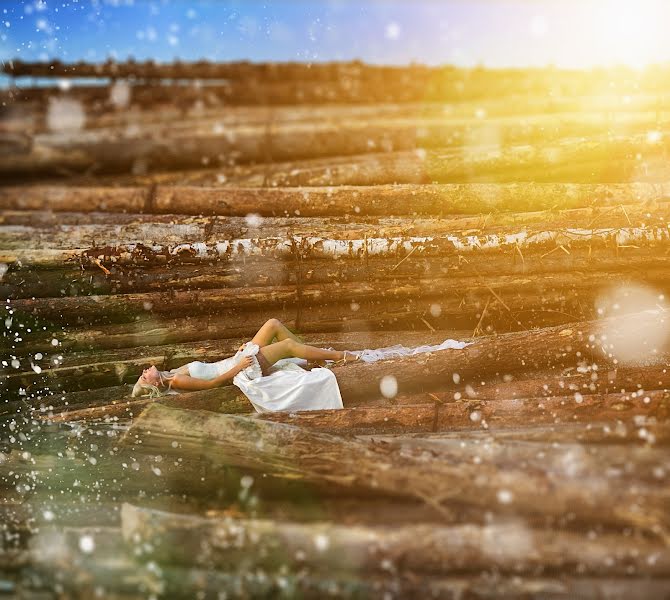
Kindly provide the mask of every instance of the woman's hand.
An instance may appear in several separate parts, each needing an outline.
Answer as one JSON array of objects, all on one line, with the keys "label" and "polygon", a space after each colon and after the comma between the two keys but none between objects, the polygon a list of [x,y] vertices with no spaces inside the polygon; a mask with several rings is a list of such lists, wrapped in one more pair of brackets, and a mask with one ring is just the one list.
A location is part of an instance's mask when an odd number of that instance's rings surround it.
[{"label": "woman's hand", "polygon": [[239,362],[237,366],[239,371],[238,372],[243,370],[253,364],[253,358],[250,356],[245,356],[247,357],[243,357],[241,361]]}]

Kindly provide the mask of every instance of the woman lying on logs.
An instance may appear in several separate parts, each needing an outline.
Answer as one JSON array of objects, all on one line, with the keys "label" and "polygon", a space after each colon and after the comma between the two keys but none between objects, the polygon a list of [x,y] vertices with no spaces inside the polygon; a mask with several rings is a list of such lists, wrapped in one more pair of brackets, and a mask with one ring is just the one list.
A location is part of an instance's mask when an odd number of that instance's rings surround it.
[{"label": "woman lying on logs", "polygon": [[269,375],[272,366],[279,360],[289,358],[299,358],[314,361],[333,360],[336,364],[344,364],[358,360],[359,356],[353,352],[328,350],[306,345],[277,319],[270,319],[263,325],[250,342],[243,344],[234,356],[212,363],[194,361],[170,371],[160,371],[154,365],[144,370],[133,388],[132,397],[145,395],[160,396],[170,392],[191,391],[211,389],[231,382],[237,374],[243,371],[248,372],[251,378]]}]

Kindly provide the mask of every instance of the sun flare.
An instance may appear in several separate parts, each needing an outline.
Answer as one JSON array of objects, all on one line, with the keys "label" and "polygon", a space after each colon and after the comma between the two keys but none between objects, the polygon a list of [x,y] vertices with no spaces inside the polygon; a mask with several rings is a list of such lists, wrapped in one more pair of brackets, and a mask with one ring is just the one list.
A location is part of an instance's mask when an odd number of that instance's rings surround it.
[{"label": "sun flare", "polygon": [[665,0],[594,0],[591,6],[591,14],[584,25],[591,28],[593,56],[584,55],[584,61],[594,60],[603,63],[628,65],[637,68],[642,68],[659,60],[660,50],[667,39],[662,30],[663,25],[670,17],[670,8]]}]

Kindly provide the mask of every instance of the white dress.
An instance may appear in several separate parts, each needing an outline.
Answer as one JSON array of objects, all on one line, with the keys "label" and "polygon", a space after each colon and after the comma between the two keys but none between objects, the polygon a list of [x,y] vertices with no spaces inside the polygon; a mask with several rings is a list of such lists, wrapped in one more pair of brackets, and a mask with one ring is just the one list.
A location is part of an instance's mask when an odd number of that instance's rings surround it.
[{"label": "white dress", "polygon": [[260,351],[258,345],[248,341],[242,349],[233,356],[214,363],[195,361],[188,363],[189,372],[192,377],[204,379],[212,379],[234,367],[244,356],[252,356],[253,363],[235,376],[233,382],[247,397],[258,412],[290,411],[343,408],[342,399],[335,375],[330,370],[323,368],[314,368],[308,372],[299,365],[307,365],[307,360],[292,358],[279,360],[272,366],[270,375],[263,376],[256,354]]},{"label": "white dress", "polygon": [[[233,382],[247,397],[258,412],[294,411],[344,408],[336,376],[327,368],[314,368],[310,371],[304,369],[299,365],[306,365],[307,361],[303,359],[293,358],[279,360],[272,366],[270,375],[263,376],[256,354],[260,351],[258,345],[248,341],[234,356],[212,363],[193,361],[187,365],[191,376],[203,379],[212,379],[228,371],[245,356],[253,356],[253,363],[234,377]],[[427,345],[411,348],[398,345],[377,349],[367,349],[360,352],[360,358],[364,363],[450,349],[462,349],[470,343],[449,339],[438,345]]]}]

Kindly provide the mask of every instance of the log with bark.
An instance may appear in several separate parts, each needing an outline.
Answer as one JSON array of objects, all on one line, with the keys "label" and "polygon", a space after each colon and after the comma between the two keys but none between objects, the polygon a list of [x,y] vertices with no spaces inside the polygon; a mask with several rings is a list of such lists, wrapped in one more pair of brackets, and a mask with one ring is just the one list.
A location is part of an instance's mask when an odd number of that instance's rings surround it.
[{"label": "log with bark", "polygon": [[[417,139],[415,125],[403,125],[393,128],[388,122],[359,127],[345,123],[321,123],[317,125],[245,127],[228,135],[213,133],[208,129],[201,133],[164,133],[162,139],[102,137],[89,134],[70,141],[59,136],[42,136],[25,154],[9,153],[0,166],[0,177],[14,181],[37,172],[51,174],[66,169],[77,172],[114,173],[132,172],[139,161],[148,171],[184,169],[202,166],[204,160],[220,167],[231,159],[239,164],[293,160],[317,157],[354,155],[375,151],[412,151],[420,156],[422,170],[430,182],[507,181],[523,180],[587,182],[631,181],[639,170],[639,154],[649,162],[657,182],[668,178],[668,169],[663,157],[667,150],[664,140],[649,145],[646,132],[640,135],[639,130],[617,137],[608,135],[607,126],[592,128],[586,141],[551,137],[550,130],[544,133],[550,143],[540,146],[523,142],[523,128],[514,143],[502,146],[492,153],[489,145],[456,142],[450,146],[449,138],[439,132],[451,132],[455,126],[438,123],[425,139]],[[562,170],[567,170],[563,176],[556,176]]]},{"label": "log with bark", "polygon": [[[423,498],[441,511],[445,502],[464,503],[486,510],[498,510],[507,514],[538,514],[560,518],[570,511],[578,521],[618,524],[653,531],[667,539],[669,522],[665,508],[670,499],[664,486],[657,484],[637,484],[632,487],[614,485],[606,473],[606,459],[597,474],[587,480],[564,473],[557,474],[546,470],[528,471],[519,465],[501,467],[484,459],[478,464],[465,464],[442,453],[436,460],[428,460],[423,456],[390,450],[381,446],[308,431],[299,427],[244,417],[185,410],[153,404],[136,419],[121,440],[121,446],[149,455],[199,458],[206,463],[250,468],[284,477],[385,493],[393,496]],[[545,499],[542,503],[536,502],[539,494]]]},{"label": "log with bark", "polygon": [[[494,432],[499,429],[539,424],[568,423],[611,422],[614,428],[619,423],[625,423],[633,427],[638,417],[659,422],[670,422],[670,393],[663,391],[647,391],[642,394],[573,395],[532,398],[503,399],[492,401],[458,400],[442,403],[390,406],[366,406],[363,399],[355,407],[335,410],[265,413],[254,418],[299,426],[312,430],[335,434],[413,433],[464,430],[488,430]],[[338,378],[346,380],[346,373],[342,372]]]},{"label": "log with bark", "polygon": [[[242,563],[249,569],[260,568],[278,569],[281,565],[312,570],[369,573],[382,571],[443,574],[494,569],[504,573],[539,574],[564,570],[569,572],[577,568],[584,574],[617,574],[627,569],[639,575],[664,575],[670,566],[670,550],[661,542],[606,534],[591,538],[584,534],[529,529],[522,521],[494,524],[483,527],[468,525],[445,527],[432,524],[398,527],[350,527],[326,522],[305,524],[256,519],[213,519],[147,509],[124,503],[121,510],[123,537],[130,548],[135,549],[144,560],[225,569]],[[651,565],[648,560],[650,554],[656,556]]]},{"label": "log with bark", "polygon": [[276,237],[249,237],[207,242],[144,243],[144,237],[138,242],[101,245],[80,244],[75,240],[70,244],[57,244],[51,247],[26,247],[21,240],[9,241],[0,251],[0,260],[13,266],[33,265],[43,269],[67,266],[71,263],[80,263],[82,267],[95,265],[105,272],[115,265],[137,265],[154,266],[185,263],[206,263],[226,261],[239,268],[248,260],[274,259],[285,268],[296,269],[298,261],[332,259],[365,260],[396,259],[396,264],[417,252],[417,257],[442,257],[453,262],[483,262],[488,257],[511,256],[514,252],[525,263],[525,256],[540,263],[544,257],[560,250],[570,255],[571,251],[605,253],[609,248],[611,256],[618,257],[621,248],[644,249],[655,254],[655,258],[662,257],[667,250],[669,239],[667,225],[657,226],[552,230],[542,229],[536,231],[512,229],[490,234],[475,235],[471,232],[425,236],[389,235],[385,237],[368,237],[366,232],[341,232],[341,238],[324,238],[314,235],[303,236],[290,233]]},{"label": "log with bark", "polygon": [[[615,287],[648,285],[659,294],[670,296],[666,267],[637,273],[586,272],[575,278],[561,272],[531,275],[504,275],[485,277],[452,277],[350,282],[337,282],[330,284],[299,283],[291,286],[271,286],[194,290],[171,290],[145,293],[41,298],[16,298],[11,307],[20,315],[28,315],[66,325],[127,322],[154,317],[168,317],[178,312],[182,315],[229,315],[231,327],[239,326],[240,321],[245,322],[252,311],[280,309],[295,314],[301,311],[326,314],[334,318],[339,314],[344,321],[349,315],[359,319],[365,318],[361,309],[366,301],[387,310],[421,311],[430,314],[433,303],[440,307],[432,318],[446,323],[447,316],[479,318],[488,299],[495,300],[490,316],[495,306],[506,307],[506,314],[565,308],[580,301],[585,304],[584,315],[594,314],[599,306],[591,308],[604,293]],[[612,278],[618,281],[613,287]]]},{"label": "log with bark", "polygon": [[[267,570],[263,569],[244,571],[236,565],[222,569],[206,569],[152,561],[140,562],[132,554],[132,543],[124,542],[120,528],[107,527],[49,527],[40,531],[23,554],[23,563],[32,565],[19,581],[22,597],[38,599],[57,588],[74,595],[94,595],[101,590],[120,598],[139,598],[151,594],[188,599],[195,597],[214,600],[224,594],[231,597],[276,598],[296,597],[319,599],[326,597],[367,598],[380,600],[392,597],[426,597],[448,600],[465,597],[488,598],[550,597],[558,599],[597,597],[632,597],[641,595],[648,599],[664,598],[670,588],[670,581],[662,575],[652,577],[643,574],[654,567],[646,567],[639,573],[620,574],[624,570],[635,571],[635,565],[641,561],[631,548],[634,542],[624,538],[624,545],[602,553],[624,567],[617,572],[603,576],[575,576],[570,568],[542,576],[532,573],[523,576],[498,574],[493,578],[485,572],[449,575],[408,572],[404,574],[391,571],[358,574],[347,571],[307,573],[302,569]],[[585,546],[596,553],[600,543],[621,538],[601,534]],[[548,548],[557,549],[569,538],[565,536],[548,544]],[[505,534],[504,526],[492,525],[487,532]],[[481,536],[482,545],[495,541]],[[476,529],[472,528],[470,539],[476,538]],[[471,546],[467,548],[473,555],[477,551]],[[522,547],[524,539],[514,539]],[[537,564],[542,562],[540,558],[532,558]],[[550,556],[557,564],[561,559]],[[606,563],[600,570],[609,570]],[[317,550],[310,548],[312,557]]]},{"label": "log with bark", "polygon": [[307,259],[292,257],[248,257],[243,260],[227,259],[212,261],[197,258],[188,262],[176,256],[156,266],[143,266],[142,262],[126,265],[89,259],[89,265],[41,267],[24,262],[12,264],[0,282],[0,294],[13,299],[157,292],[169,287],[174,290],[234,288],[307,284],[332,284],[362,281],[375,282],[452,277],[494,277],[502,275],[530,276],[535,274],[562,273],[569,275],[598,272],[621,273],[625,278],[638,271],[641,261],[652,271],[670,270],[670,257],[663,255],[653,246],[600,246],[581,248],[562,244],[547,254],[529,253],[521,254],[515,249],[493,254],[480,253],[447,257],[423,256],[421,250],[392,258],[370,257],[351,260]]},{"label": "log with bark", "polygon": [[[351,241],[356,247],[368,239],[366,254],[372,256],[402,249],[401,239],[423,238],[427,249],[431,250],[446,235],[454,247],[463,251],[504,246],[513,238],[523,248],[537,246],[538,238],[562,238],[560,243],[567,245],[582,240],[585,235],[592,235],[591,243],[601,237],[611,238],[613,227],[632,236],[640,230],[647,231],[647,241],[655,241],[650,232],[666,226],[670,210],[667,202],[653,202],[653,215],[648,204],[639,204],[545,211],[502,213],[493,221],[488,215],[414,218],[409,225],[406,217],[357,217],[356,222],[346,217],[240,217],[171,215],[119,214],[111,218],[103,213],[64,213],[73,223],[56,222],[40,224],[34,222],[32,211],[16,211],[4,216],[2,227],[2,244],[6,251],[26,247],[50,249],[71,249],[145,243],[150,247],[159,245],[206,244],[214,241],[234,246],[233,253],[258,254],[261,249],[253,246],[260,236],[280,243],[280,238],[296,239],[301,255],[315,255],[319,249],[310,247],[317,240],[321,239],[325,256],[349,256],[335,247],[338,240]],[[388,247],[380,249],[378,239],[386,238]],[[219,252],[222,256],[232,253],[222,247]],[[589,226],[578,230],[574,225],[583,223]],[[52,221],[59,213],[47,213]]]},{"label": "log with bark", "polygon": [[650,310],[600,320],[572,323],[543,329],[505,334],[483,339],[460,350],[450,350],[393,361],[389,360],[370,364],[351,364],[348,369],[348,377],[339,382],[343,397],[358,397],[377,398],[381,396],[380,385],[383,377],[392,377],[392,388],[398,393],[409,393],[420,388],[425,390],[438,389],[443,382],[455,378],[482,377],[495,374],[512,374],[517,372],[560,367],[579,367],[581,363],[603,367],[617,365],[632,366],[665,364],[664,353],[668,351],[670,340],[667,330],[668,318],[663,310]]},{"label": "log with bark", "polygon": [[670,195],[668,184],[636,183],[581,184],[575,183],[535,183],[522,182],[497,184],[477,183],[430,185],[396,185],[317,187],[306,190],[301,188],[218,188],[194,186],[167,186],[114,188],[104,187],[36,185],[32,186],[6,186],[0,189],[0,209],[12,210],[78,211],[82,212],[101,211],[109,212],[202,214],[246,217],[250,214],[258,214],[264,217],[319,217],[348,215],[352,217],[404,215],[437,215],[474,214],[505,211],[517,212],[625,205],[637,202],[664,202]]},{"label": "log with bark", "polygon": [[[53,388],[57,383],[62,390],[90,389],[135,382],[142,369],[153,364],[163,371],[182,366],[194,360],[214,362],[233,355],[248,338],[237,338],[158,346],[142,346],[120,350],[85,352],[63,352],[59,349],[42,353],[42,358],[38,360],[34,355],[26,357],[18,355],[19,367],[16,372],[5,374],[0,378],[0,384],[6,389],[16,389],[20,386],[25,387],[36,381]],[[331,347],[337,350],[362,350],[368,348],[380,348],[401,343],[409,348],[429,344],[438,344],[449,338],[463,340],[469,338],[471,331],[427,332],[403,331],[397,332],[318,333],[301,335],[301,339],[307,344],[320,347]],[[38,376],[31,366],[36,364],[42,371]]]}]

